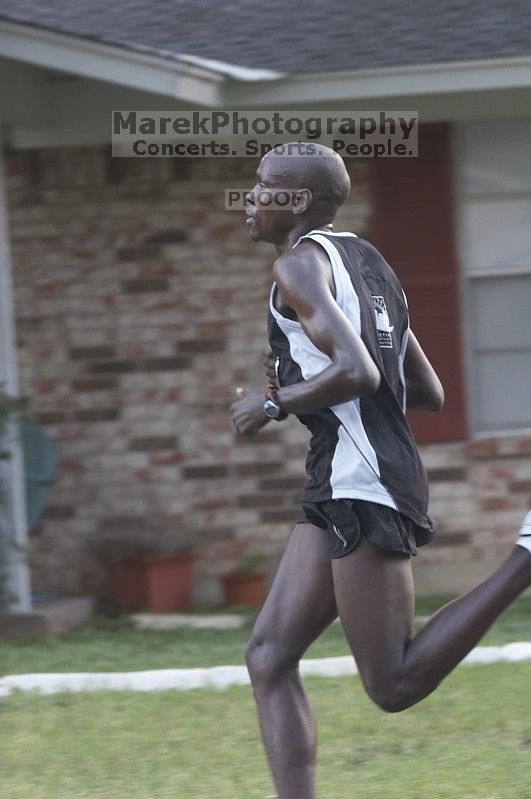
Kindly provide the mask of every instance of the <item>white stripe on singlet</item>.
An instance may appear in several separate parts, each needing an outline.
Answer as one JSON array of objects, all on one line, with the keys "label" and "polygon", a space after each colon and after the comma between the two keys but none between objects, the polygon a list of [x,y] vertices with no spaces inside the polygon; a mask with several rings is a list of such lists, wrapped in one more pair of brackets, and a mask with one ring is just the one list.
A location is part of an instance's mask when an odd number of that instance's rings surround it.
[{"label": "white stripe on singlet", "polygon": [[[376,454],[369,440],[362,421],[359,398],[332,406],[331,410],[341,423],[338,430],[338,438],[331,466],[330,485],[333,498],[356,498],[375,502],[397,509],[396,503],[382,483]],[[270,308],[279,326],[288,339],[291,357],[298,366],[305,381],[322,371],[333,362],[310,341],[299,322],[283,317],[273,305],[273,295],[275,284],[273,284],[270,299]],[[310,238],[320,244],[328,254],[331,263],[336,289],[336,301],[349,319],[357,333],[361,336],[361,322],[359,301],[348,272],[336,247],[317,231],[312,231],[299,239]],[[356,234],[334,234],[352,236]]]}]

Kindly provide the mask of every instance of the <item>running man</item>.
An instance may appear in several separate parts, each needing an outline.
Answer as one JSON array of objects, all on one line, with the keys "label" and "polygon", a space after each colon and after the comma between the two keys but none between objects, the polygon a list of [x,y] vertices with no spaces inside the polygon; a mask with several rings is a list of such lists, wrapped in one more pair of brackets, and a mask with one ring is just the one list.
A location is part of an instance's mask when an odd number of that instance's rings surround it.
[{"label": "running man", "polygon": [[[298,670],[299,660],[311,644],[338,615],[367,692],[380,708],[390,713],[404,710],[429,695],[481,639],[497,617],[531,582],[531,512],[527,514],[516,545],[498,569],[480,585],[443,607],[413,637],[414,593],[410,557],[435,535],[428,513],[428,481],[405,416],[406,407],[438,412],[445,402],[442,385],[409,326],[407,302],[396,275],[376,249],[353,233],[333,231],[334,216],[350,194],[350,180],[341,156],[319,144],[320,155],[282,154],[275,148],[261,160],[246,220],[252,240],[272,243],[276,249],[268,322],[270,350],[263,354],[270,385],[267,393],[240,388],[230,413],[238,434],[253,437],[267,422],[294,414],[311,430],[311,442],[306,464],[308,479],[301,497],[301,509],[266,601],[256,621],[246,654],[263,740],[279,799],[315,799],[316,724]],[[258,203],[260,191],[296,191],[293,207],[275,211]]]}]

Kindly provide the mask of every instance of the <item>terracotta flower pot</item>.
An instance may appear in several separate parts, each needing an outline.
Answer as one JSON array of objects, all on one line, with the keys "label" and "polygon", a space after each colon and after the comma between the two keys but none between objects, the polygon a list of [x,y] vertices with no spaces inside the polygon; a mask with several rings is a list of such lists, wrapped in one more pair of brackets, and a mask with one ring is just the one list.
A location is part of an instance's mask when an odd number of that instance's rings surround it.
[{"label": "terracotta flower pot", "polygon": [[197,555],[191,551],[184,553],[147,555],[128,558],[109,565],[108,570],[108,595],[115,608],[126,611],[146,611],[154,613],[180,612],[189,609],[191,594],[194,563]]},{"label": "terracotta flower pot", "polygon": [[267,593],[266,587],[267,575],[262,573],[252,573],[248,574],[229,574],[222,577],[225,595],[225,603],[229,605],[243,605],[253,607],[261,607],[265,600]]}]

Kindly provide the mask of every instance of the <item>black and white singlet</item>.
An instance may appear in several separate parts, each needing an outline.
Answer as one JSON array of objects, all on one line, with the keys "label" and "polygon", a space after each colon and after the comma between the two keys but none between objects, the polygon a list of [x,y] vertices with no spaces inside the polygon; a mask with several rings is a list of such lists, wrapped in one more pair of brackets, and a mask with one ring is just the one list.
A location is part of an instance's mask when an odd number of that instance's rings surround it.
[{"label": "black and white singlet", "polygon": [[[334,233],[316,229],[299,238],[294,247],[302,240],[310,239],[322,246],[330,259],[336,290],[336,301],[361,337],[381,374],[380,387],[375,393],[297,416],[312,434],[306,462],[307,480],[300,501],[318,502],[342,498],[361,499],[387,506],[399,511],[423,527],[431,527],[431,521],[427,515],[428,493],[427,476],[405,415],[406,401],[404,362],[409,330],[409,316],[405,295],[393,270],[373,245],[349,232]],[[332,361],[312,343],[299,323],[280,314],[274,305],[276,286],[274,282],[270,293],[267,336],[276,359],[279,387],[307,380],[325,369]]]}]

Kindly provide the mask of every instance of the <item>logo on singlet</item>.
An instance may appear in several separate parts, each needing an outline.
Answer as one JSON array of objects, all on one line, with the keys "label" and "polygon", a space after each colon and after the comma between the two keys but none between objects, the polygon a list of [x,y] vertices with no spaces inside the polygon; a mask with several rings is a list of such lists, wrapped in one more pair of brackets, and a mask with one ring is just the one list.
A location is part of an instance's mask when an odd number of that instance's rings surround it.
[{"label": "logo on singlet", "polygon": [[394,328],[390,323],[388,312],[383,296],[378,296],[372,295],[376,319],[377,335],[378,345],[383,348],[393,348],[393,344],[391,334]]}]

